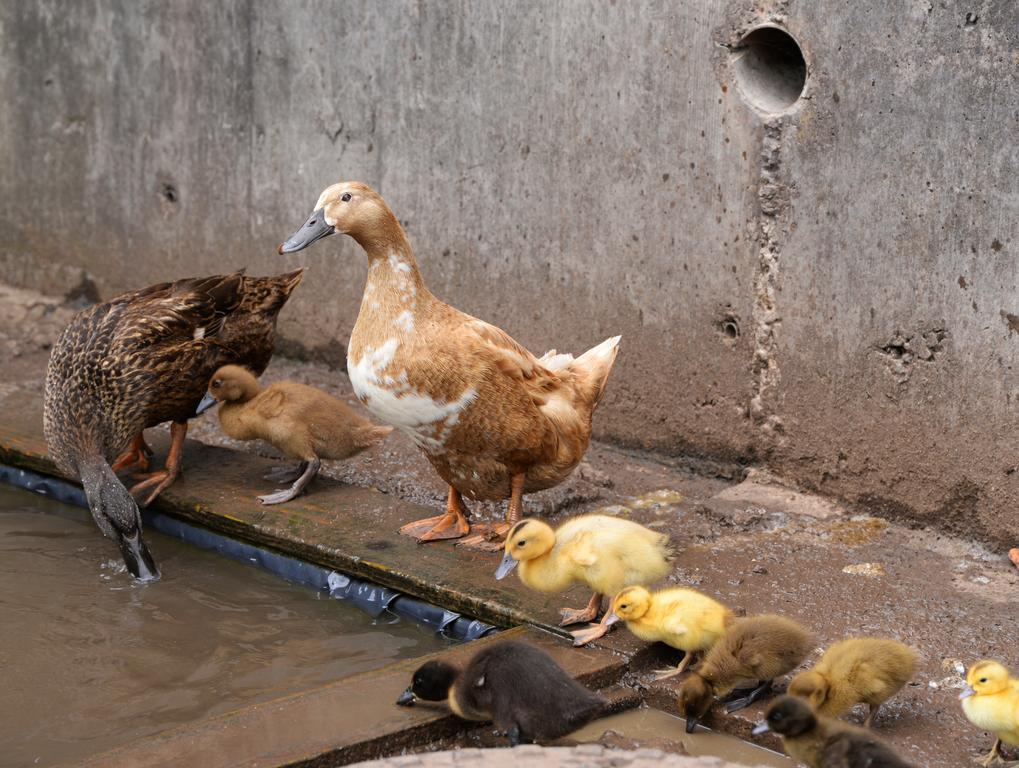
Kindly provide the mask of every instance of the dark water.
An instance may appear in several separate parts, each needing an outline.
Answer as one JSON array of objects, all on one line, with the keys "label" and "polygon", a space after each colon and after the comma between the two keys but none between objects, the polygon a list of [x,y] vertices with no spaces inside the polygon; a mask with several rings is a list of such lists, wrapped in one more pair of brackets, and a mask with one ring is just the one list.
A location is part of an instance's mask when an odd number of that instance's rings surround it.
[{"label": "dark water", "polygon": [[147,530],[146,536],[164,574],[159,583],[139,584],[126,573],[113,543],[103,538],[87,512],[0,484],[0,764],[7,766],[43,765],[74,760],[165,729],[433,651],[449,644],[425,627],[388,617],[375,621],[357,609],[258,570]]}]

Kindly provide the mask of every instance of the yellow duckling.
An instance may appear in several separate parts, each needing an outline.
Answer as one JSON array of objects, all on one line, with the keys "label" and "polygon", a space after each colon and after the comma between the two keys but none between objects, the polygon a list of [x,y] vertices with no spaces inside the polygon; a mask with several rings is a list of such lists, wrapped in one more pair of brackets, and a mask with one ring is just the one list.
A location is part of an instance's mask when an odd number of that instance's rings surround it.
[{"label": "yellow duckling", "polygon": [[880,706],[903,687],[914,675],[917,657],[916,652],[906,645],[889,639],[864,637],[844,640],[833,645],[827,650],[816,666],[795,676],[789,685],[788,693],[805,699],[820,714],[837,718],[859,703],[869,704],[869,712],[865,724],[870,727]]},{"label": "yellow duckling", "polygon": [[[655,583],[669,572],[673,554],[667,535],[653,531],[629,520],[603,515],[585,515],[571,519],[554,531],[547,523],[536,519],[525,519],[514,525],[507,537],[504,556],[496,574],[497,580],[506,577],[519,563],[520,580],[531,589],[551,593],[564,591],[577,582],[585,584],[595,592],[583,610],[562,609],[562,625],[594,621],[600,612],[603,596],[616,594],[628,586]],[[610,627],[607,613],[601,624],[587,630],[573,633],[575,645],[583,645],[604,635]]]},{"label": "yellow duckling", "polygon": [[322,459],[347,459],[377,444],[392,431],[392,427],[375,425],[360,416],[343,402],[327,393],[297,382],[285,381],[275,383],[263,389],[249,370],[233,364],[218,368],[210,382],[208,392],[197,409],[198,414],[220,401],[219,420],[224,433],[237,440],[263,439],[288,456],[302,460],[297,470],[275,469],[265,478],[285,483],[294,481],[289,489],[257,498],[262,504],[281,504],[298,496],[319,471]]},{"label": "yellow duckling", "polygon": [[991,750],[981,764],[986,767],[1001,759],[1000,750],[1003,743],[1013,746],[1019,746],[1019,680],[1013,678],[1002,664],[992,660],[984,660],[972,665],[967,674],[967,687],[960,695],[965,716],[977,727],[995,733],[996,740]]},{"label": "yellow duckling", "polygon": [[685,652],[682,661],[675,669],[659,671],[658,679],[663,679],[683,673],[695,654],[709,650],[724,633],[734,617],[727,607],[700,592],[685,588],[673,588],[650,592],[641,585],[621,590],[612,601],[612,613],[606,623],[611,624],[620,619],[626,622],[627,628],[637,637],[650,642],[659,641]]}]

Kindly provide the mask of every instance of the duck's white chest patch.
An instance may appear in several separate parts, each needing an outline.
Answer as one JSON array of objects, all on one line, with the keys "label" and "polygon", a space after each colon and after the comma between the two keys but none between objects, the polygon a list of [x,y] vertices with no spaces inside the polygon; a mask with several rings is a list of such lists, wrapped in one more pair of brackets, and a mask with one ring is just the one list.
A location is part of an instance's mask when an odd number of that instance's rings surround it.
[{"label": "duck's white chest patch", "polygon": [[348,357],[348,373],[355,393],[373,414],[409,435],[424,450],[440,450],[465,409],[476,398],[476,390],[468,389],[456,399],[449,401],[438,400],[417,391],[409,385],[406,371],[382,373],[391,365],[399,345],[397,338],[390,338],[378,348],[367,346],[360,359],[355,361]]}]

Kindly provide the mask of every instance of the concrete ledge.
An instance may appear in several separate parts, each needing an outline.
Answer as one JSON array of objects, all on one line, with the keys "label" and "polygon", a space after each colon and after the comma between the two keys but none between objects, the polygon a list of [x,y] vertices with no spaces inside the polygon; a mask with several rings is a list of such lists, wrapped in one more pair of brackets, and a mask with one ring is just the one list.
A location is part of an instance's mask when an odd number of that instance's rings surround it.
[{"label": "concrete ledge", "polygon": [[[559,608],[566,604],[582,608],[589,596],[578,588],[565,595],[543,595],[526,590],[515,578],[498,583],[493,576],[499,555],[454,548],[452,543],[421,544],[396,532],[408,521],[437,514],[437,510],[390,496],[373,489],[351,486],[321,476],[313,484],[311,493],[285,505],[266,507],[255,501],[255,482],[275,463],[257,456],[187,441],[183,476],[154,503],[159,510],[226,535],[362,578],[502,627],[530,623],[562,635],[557,625]],[[42,431],[41,401],[36,393],[17,390],[0,399],[0,461],[49,474],[59,474],[47,454]],[[156,465],[160,465],[166,448],[161,434],[152,433]]]},{"label": "concrete ledge", "polygon": [[398,707],[394,701],[407,686],[414,670],[427,659],[439,656],[462,663],[486,644],[509,638],[523,640],[548,651],[567,672],[594,688],[618,678],[625,666],[625,658],[597,649],[574,649],[562,639],[535,629],[518,628],[434,655],[403,661],[308,691],[247,707],[224,715],[171,730],[98,755],[82,764],[91,768],[163,768],[169,766],[219,768],[230,766],[334,766],[396,753],[463,731],[464,724],[443,708],[421,705]]}]

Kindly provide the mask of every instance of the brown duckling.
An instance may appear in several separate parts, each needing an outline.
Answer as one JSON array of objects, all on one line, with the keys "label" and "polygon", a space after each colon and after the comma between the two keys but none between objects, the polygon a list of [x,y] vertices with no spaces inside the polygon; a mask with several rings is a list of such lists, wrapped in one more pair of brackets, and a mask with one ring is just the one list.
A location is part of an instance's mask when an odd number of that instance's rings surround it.
[{"label": "brown duckling", "polygon": [[278,504],[291,500],[301,493],[320,469],[321,459],[341,460],[349,458],[377,444],[393,430],[391,426],[377,426],[361,417],[342,401],[310,386],[290,381],[279,382],[262,389],[251,372],[241,366],[227,365],[218,369],[212,377],[207,394],[199,406],[199,413],[220,401],[219,422],[225,433],[237,440],[263,439],[288,456],[302,460],[296,469],[272,470],[265,479],[294,484],[289,489],[256,498],[264,504]]},{"label": "brown duckling", "polygon": [[587,689],[564,672],[546,652],[525,643],[505,640],[478,651],[463,670],[439,660],[428,661],[414,673],[411,684],[397,700],[398,705],[409,706],[417,699],[428,701],[446,701],[454,714],[466,720],[491,721],[507,736],[511,745],[533,741],[544,742],[556,739],[576,730],[597,717],[605,708],[606,700]]},{"label": "brown duckling", "polygon": [[812,636],[795,621],[776,615],[758,615],[734,620],[726,631],[707,653],[700,666],[685,679],[679,691],[679,708],[686,720],[686,731],[692,733],[699,720],[708,713],[714,697],[724,697],[732,693],[740,682],[754,681],[757,685],[744,694],[727,700],[726,712],[733,712],[746,707],[769,693],[773,679],[791,672],[806,658],[814,644]]},{"label": "brown duckling", "polygon": [[910,647],[890,639],[865,637],[844,640],[831,646],[812,669],[797,674],[790,683],[788,693],[805,699],[820,714],[836,718],[860,703],[869,704],[869,711],[865,724],[870,727],[880,706],[903,687],[912,678],[916,668],[917,654]]},{"label": "brown duckling", "polygon": [[791,696],[782,696],[768,708],[765,721],[757,725],[752,732],[756,736],[772,730],[782,736],[784,748],[791,758],[812,768],[912,768],[888,746],[874,737],[870,731],[821,715],[815,714],[804,700]]}]

